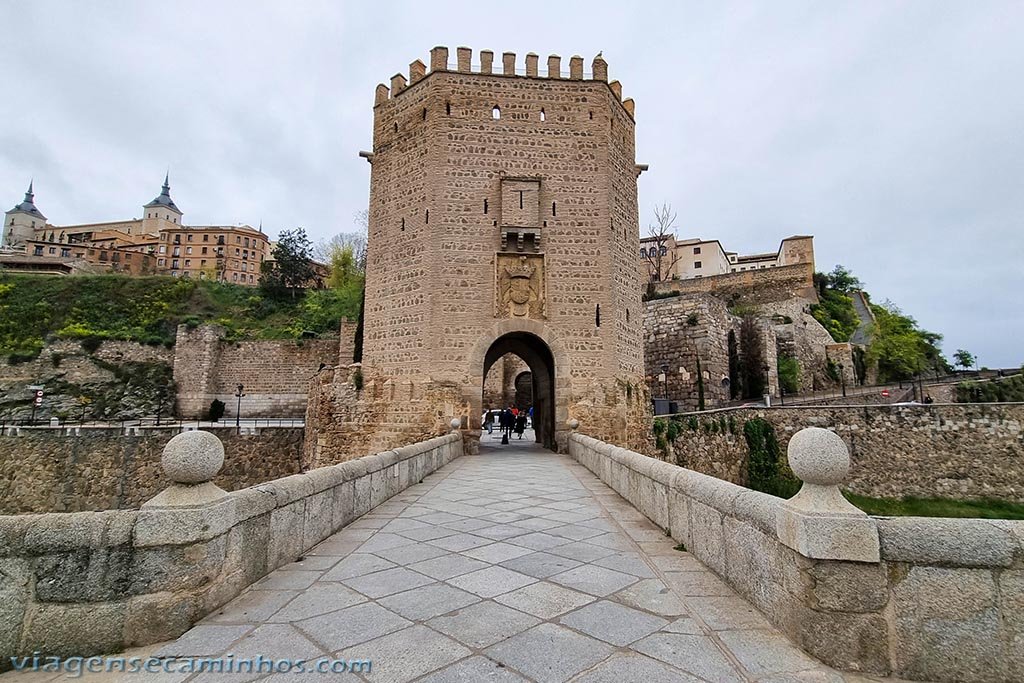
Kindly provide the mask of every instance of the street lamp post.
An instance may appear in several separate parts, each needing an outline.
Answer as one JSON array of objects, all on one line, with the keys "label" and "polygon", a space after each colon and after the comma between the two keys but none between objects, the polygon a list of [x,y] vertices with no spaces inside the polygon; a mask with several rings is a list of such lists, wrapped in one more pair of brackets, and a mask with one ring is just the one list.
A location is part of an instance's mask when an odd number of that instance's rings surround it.
[{"label": "street lamp post", "polygon": [[839,368],[841,381],[842,391],[842,395],[845,399],[846,395],[846,390],[844,368],[844,364],[839,362]]},{"label": "street lamp post", "polygon": [[245,386],[241,383],[237,385],[237,390],[235,396],[237,400],[236,413],[236,430],[240,430],[240,412],[241,400],[245,395],[243,392]]}]

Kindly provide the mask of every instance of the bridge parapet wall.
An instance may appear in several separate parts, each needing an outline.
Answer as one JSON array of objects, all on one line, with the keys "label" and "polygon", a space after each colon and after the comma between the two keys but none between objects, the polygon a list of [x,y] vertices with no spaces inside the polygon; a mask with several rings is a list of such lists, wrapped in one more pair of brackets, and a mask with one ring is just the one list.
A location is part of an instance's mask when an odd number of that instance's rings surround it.
[{"label": "bridge parapet wall", "polygon": [[[171,473],[165,450],[164,467],[174,484],[138,510],[9,516],[0,517],[0,666],[9,665],[8,656],[39,654],[83,657],[173,639],[274,569],[290,563],[362,515],[464,453],[460,436],[456,433],[227,493],[202,476],[192,479]],[[208,433],[190,432],[180,437],[200,434],[219,442]],[[222,446],[214,473],[224,458]],[[347,553],[353,548],[339,546],[338,553]]]},{"label": "bridge parapet wall", "polygon": [[[970,519],[866,518],[877,533],[877,562],[822,559],[819,552],[799,552],[779,522],[791,514],[795,498],[787,501],[573,433],[569,440],[569,454],[603,480],[760,610],[807,652],[838,669],[930,681],[1024,681],[1024,522]],[[825,540],[834,518],[825,517],[821,526],[808,525],[810,542]]]}]

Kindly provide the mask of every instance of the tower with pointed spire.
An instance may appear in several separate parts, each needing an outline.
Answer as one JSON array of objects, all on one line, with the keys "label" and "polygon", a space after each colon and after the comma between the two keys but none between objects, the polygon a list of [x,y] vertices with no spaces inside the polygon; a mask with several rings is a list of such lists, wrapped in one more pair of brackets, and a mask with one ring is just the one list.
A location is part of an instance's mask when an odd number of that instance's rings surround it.
[{"label": "tower with pointed spire", "polygon": [[173,228],[181,226],[182,213],[178,208],[170,196],[169,172],[165,175],[165,179],[160,193],[157,197],[143,206],[142,233],[153,234],[163,229]]},{"label": "tower with pointed spire", "polygon": [[24,197],[23,201],[5,213],[4,226],[0,245],[7,247],[22,247],[25,242],[34,238],[35,231],[46,225],[47,219],[34,204],[33,180],[29,185]]}]

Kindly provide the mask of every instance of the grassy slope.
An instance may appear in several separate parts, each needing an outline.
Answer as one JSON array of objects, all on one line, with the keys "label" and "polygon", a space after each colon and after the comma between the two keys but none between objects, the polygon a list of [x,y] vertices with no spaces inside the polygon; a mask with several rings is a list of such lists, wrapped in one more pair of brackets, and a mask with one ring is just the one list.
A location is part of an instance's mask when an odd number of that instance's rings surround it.
[{"label": "grassy slope", "polygon": [[848,493],[843,493],[854,505],[871,515],[886,516],[907,516],[998,519],[1024,519],[1024,504],[993,500],[983,500],[961,501],[949,499],[927,498],[879,499]]},{"label": "grassy slope", "polygon": [[307,291],[294,298],[275,299],[264,296],[258,289],[206,281],[192,281],[159,276],[138,278],[115,275],[60,277],[8,275],[0,277],[0,355],[36,353],[46,339],[55,337],[77,339],[99,338],[127,340],[153,344],[173,344],[177,325],[212,322],[224,325],[232,338],[293,338],[336,335],[341,318],[355,318],[358,313],[359,289]]}]

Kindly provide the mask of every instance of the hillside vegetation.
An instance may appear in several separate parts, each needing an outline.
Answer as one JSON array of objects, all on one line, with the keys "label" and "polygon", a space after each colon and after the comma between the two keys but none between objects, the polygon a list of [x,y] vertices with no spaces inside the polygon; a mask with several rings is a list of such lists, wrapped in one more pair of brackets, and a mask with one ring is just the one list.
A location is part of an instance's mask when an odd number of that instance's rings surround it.
[{"label": "hillside vegetation", "polygon": [[229,338],[293,339],[336,335],[342,318],[355,319],[358,315],[362,286],[303,291],[294,296],[276,296],[259,289],[224,283],[157,276],[143,278],[112,275],[57,277],[26,275],[0,275],[0,356],[7,356],[13,361],[36,357],[48,339],[78,339],[86,346],[107,339],[172,346],[178,324],[195,325],[213,323],[225,326]]},{"label": "hillside vegetation", "polygon": [[[877,365],[879,383],[910,379],[921,373],[948,372],[951,367],[938,348],[943,335],[922,329],[914,318],[906,314],[889,301],[879,305],[871,303],[870,307],[876,322],[868,329],[871,341],[866,353],[866,363]],[[825,327],[836,342],[848,342],[861,323],[854,306],[852,295],[858,290],[863,290],[863,283],[843,266],[838,265],[829,273],[815,273],[814,278],[820,302],[811,308],[812,315]]]}]

